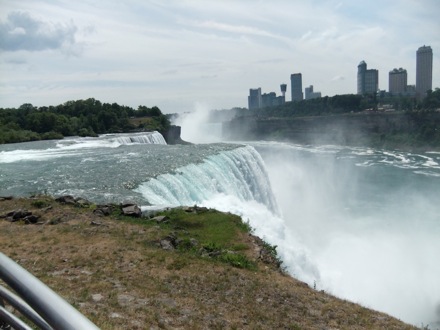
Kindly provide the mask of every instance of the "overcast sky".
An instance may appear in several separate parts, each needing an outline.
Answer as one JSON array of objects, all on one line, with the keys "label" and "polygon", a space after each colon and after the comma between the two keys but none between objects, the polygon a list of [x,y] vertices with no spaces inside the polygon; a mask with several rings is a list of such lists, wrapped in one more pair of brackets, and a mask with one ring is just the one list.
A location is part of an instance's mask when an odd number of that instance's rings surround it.
[{"label": "overcast sky", "polygon": [[124,104],[136,108],[140,105],[157,106],[165,113],[189,111],[201,105],[211,109],[227,109],[237,106],[246,108],[249,88],[261,87],[263,92],[279,91],[280,83],[288,83],[287,101],[291,99],[290,90],[290,74],[302,72],[303,88],[310,85],[325,95],[356,93],[356,75],[358,62],[365,60],[369,68],[379,69],[379,88],[388,90],[388,72],[397,66],[408,70],[408,84],[415,84],[416,50],[423,45],[431,45],[434,54],[433,87],[440,87],[440,0],[392,0],[346,1],[302,0],[279,1],[249,0],[128,0],[124,1],[102,0],[0,0],[0,107],[17,107],[24,103],[31,103],[36,106],[55,105],[68,101],[93,97],[103,102]]}]

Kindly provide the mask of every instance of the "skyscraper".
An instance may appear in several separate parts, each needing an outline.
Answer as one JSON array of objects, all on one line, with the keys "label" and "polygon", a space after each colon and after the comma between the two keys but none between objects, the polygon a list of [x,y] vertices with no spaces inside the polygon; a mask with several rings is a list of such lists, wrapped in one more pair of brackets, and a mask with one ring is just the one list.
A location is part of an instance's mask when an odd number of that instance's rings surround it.
[{"label": "skyscraper", "polygon": [[361,61],[358,66],[357,81],[357,94],[361,95],[375,93],[378,91],[378,70],[374,69],[367,69],[367,65],[365,61]]},{"label": "skyscraper", "polygon": [[416,57],[417,57],[416,62],[416,94],[419,99],[425,98],[427,90],[432,90],[432,81],[433,59],[433,54],[432,50],[430,46],[422,46],[417,50]]},{"label": "skyscraper", "polygon": [[262,101],[261,88],[257,88],[259,89],[250,89],[250,92],[248,98],[248,106],[249,110],[261,108],[262,104]]},{"label": "skyscraper", "polygon": [[296,74],[291,74],[291,87],[292,101],[299,101],[303,100],[302,83],[302,74],[300,73],[294,73]]},{"label": "skyscraper", "polygon": [[406,70],[401,68],[397,69],[396,68],[389,72],[389,92],[396,95],[402,94],[406,93],[407,85],[407,72]]},{"label": "skyscraper", "polygon": [[321,96],[321,92],[314,92],[313,87],[313,85],[309,85],[311,86],[305,88],[305,100],[315,99],[316,98],[320,98]]}]

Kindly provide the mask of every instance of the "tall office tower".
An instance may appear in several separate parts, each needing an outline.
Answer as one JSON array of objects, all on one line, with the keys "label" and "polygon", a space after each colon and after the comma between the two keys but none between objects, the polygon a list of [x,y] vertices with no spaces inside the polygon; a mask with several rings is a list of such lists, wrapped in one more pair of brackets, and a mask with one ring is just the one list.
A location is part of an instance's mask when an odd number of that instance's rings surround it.
[{"label": "tall office tower", "polygon": [[407,93],[406,92],[407,86],[407,72],[406,70],[401,68],[397,69],[396,68],[389,72],[389,92],[396,95],[403,94]]},{"label": "tall office tower", "polygon": [[257,88],[259,89],[250,89],[249,95],[248,98],[248,106],[249,110],[261,108],[262,104],[261,88]]},{"label": "tall office tower", "polygon": [[378,70],[374,69],[367,69],[367,64],[362,60],[358,66],[357,81],[357,94],[361,94],[360,95],[376,93],[378,90]]},{"label": "tall office tower", "polygon": [[432,81],[433,59],[433,54],[432,50],[430,46],[422,46],[417,50],[416,61],[416,92],[417,98],[421,99],[425,97],[428,90],[432,90]]},{"label": "tall office tower", "polygon": [[296,74],[291,74],[291,87],[292,101],[299,101],[303,100],[302,83],[302,74],[300,73],[294,73]]}]

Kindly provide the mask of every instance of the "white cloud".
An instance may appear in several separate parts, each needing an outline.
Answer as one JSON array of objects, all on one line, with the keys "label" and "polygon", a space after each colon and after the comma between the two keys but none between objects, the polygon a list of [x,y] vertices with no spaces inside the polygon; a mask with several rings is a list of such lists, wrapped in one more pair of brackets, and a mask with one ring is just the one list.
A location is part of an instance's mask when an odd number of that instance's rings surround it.
[{"label": "white cloud", "polygon": [[[367,7],[361,2],[321,1],[306,2],[288,1],[216,1],[178,0],[162,1],[132,0],[121,2],[86,0],[80,2],[39,0],[26,0],[16,1],[6,0],[1,3],[0,21],[7,22],[8,13],[20,10],[46,26],[45,31],[61,31],[65,33],[51,34],[59,37],[58,48],[44,48],[37,52],[16,51],[13,56],[20,59],[20,64],[12,63],[7,51],[0,54],[0,106],[18,106],[23,103],[53,104],[57,100],[90,97],[100,98],[105,102],[116,102],[128,105],[156,105],[166,112],[187,111],[198,101],[204,101],[216,108],[246,106],[249,88],[262,87],[264,92],[279,91],[279,83],[289,83],[290,73],[302,71],[304,87],[311,84],[324,95],[351,93],[356,92],[356,72],[358,63],[364,59],[369,67],[379,69],[381,88],[387,89],[388,71],[395,67],[407,68],[409,84],[415,80],[415,51],[423,44],[431,45],[434,51],[434,86],[440,86],[440,41],[438,37],[440,8],[434,0],[391,2],[372,1]],[[69,47],[69,39],[71,48],[81,51],[81,56],[68,57],[58,51]],[[27,29],[17,24],[15,32],[18,36]]]},{"label": "white cloud", "polygon": [[6,21],[0,23],[0,50],[7,51],[17,51],[21,50],[34,51],[40,51],[48,49],[54,49],[71,48],[75,43],[75,34],[77,30],[76,26],[72,22],[64,23],[53,23],[32,17],[28,12],[13,11],[8,14]]}]

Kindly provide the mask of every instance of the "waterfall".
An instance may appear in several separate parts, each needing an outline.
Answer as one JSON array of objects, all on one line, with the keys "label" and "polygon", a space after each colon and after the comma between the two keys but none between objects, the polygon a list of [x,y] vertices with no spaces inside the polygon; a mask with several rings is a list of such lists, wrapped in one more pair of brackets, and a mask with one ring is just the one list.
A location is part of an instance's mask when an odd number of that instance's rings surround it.
[{"label": "waterfall", "polygon": [[136,133],[137,134],[124,135],[118,136],[115,140],[118,144],[124,145],[136,143],[141,144],[160,144],[165,145],[167,144],[164,138],[159,132],[155,131],[154,132]]},{"label": "waterfall", "polygon": [[259,153],[253,147],[247,146],[231,150],[207,157],[202,163],[184,166],[171,173],[160,175],[141,184],[137,189],[151,205],[193,205],[211,199],[217,195],[223,195],[234,196],[243,201],[255,201],[264,205],[274,213],[278,212],[264,163]]}]

